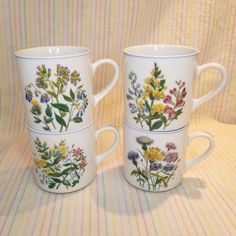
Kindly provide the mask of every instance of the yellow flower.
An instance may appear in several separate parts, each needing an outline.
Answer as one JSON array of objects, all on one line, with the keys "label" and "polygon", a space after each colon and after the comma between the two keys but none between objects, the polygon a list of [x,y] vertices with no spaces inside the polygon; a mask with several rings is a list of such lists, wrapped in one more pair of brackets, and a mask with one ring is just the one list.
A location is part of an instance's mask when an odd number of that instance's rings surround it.
[{"label": "yellow flower", "polygon": [[154,85],[155,87],[159,87],[160,85],[160,81],[155,79],[154,81]]},{"label": "yellow flower", "polygon": [[163,113],[165,109],[165,105],[161,104],[153,104],[152,107],[152,111],[155,113]]},{"label": "yellow flower", "polygon": [[46,173],[46,174],[50,174],[54,172],[48,167],[44,169]]},{"label": "yellow flower", "polygon": [[44,160],[35,159],[34,162],[36,167],[40,169],[42,169],[46,167],[47,165],[46,161]]},{"label": "yellow flower", "polygon": [[67,156],[68,152],[68,146],[67,148],[64,144],[62,147],[61,145],[58,149],[60,153],[64,156]]},{"label": "yellow flower", "polygon": [[38,106],[39,108],[40,105],[38,101],[34,99],[31,101],[32,106]]},{"label": "yellow flower", "polygon": [[147,100],[149,97],[150,96],[146,93],[143,93],[145,94],[141,97],[144,101],[148,101]]},{"label": "yellow flower", "polygon": [[147,85],[144,89],[146,94],[150,94],[153,90],[153,88],[149,85]]},{"label": "yellow flower", "polygon": [[150,74],[154,76],[155,72],[155,69],[152,69],[150,72]]},{"label": "yellow flower", "polygon": [[146,84],[150,84],[153,80],[151,77],[147,77],[149,78],[144,79],[144,81]]},{"label": "yellow flower", "polygon": [[151,147],[147,149],[144,153],[144,157],[145,159],[153,162],[162,160],[165,155],[165,153],[158,148],[156,147]]},{"label": "yellow flower", "polygon": [[143,109],[144,107],[143,101],[141,100],[139,100],[138,105],[140,109]]},{"label": "yellow flower", "polygon": [[161,99],[165,97],[164,91],[161,91],[155,90],[153,93],[154,98],[159,99]]}]

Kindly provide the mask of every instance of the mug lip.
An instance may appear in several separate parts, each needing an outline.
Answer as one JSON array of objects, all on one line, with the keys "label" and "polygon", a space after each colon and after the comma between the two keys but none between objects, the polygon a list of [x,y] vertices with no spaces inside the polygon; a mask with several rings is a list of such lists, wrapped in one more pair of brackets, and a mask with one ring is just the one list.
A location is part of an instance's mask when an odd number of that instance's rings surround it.
[{"label": "mug lip", "polygon": [[[54,59],[69,58],[83,56],[89,54],[90,54],[90,49],[85,47],[76,46],[70,45],[56,45],[54,46],[44,46],[27,48],[19,50],[15,52],[15,57],[17,58],[30,59]],[[62,50],[66,50],[71,52],[64,52],[60,54],[58,53]],[[41,51],[41,55],[40,52],[41,50],[45,50],[45,54],[44,56]],[[55,52],[55,54],[53,54],[53,49]],[[51,56],[50,54],[51,52]]]},{"label": "mug lip", "polygon": [[[146,58],[178,58],[194,56],[198,55],[200,52],[201,51],[197,48],[185,45],[178,44],[180,45],[174,44],[143,44],[141,45],[136,45],[128,47],[126,47],[123,51],[124,54],[130,56]],[[146,53],[144,52],[135,52],[135,50],[138,51],[140,51],[140,49],[146,49],[154,48],[152,49],[155,50],[159,49],[164,50],[165,48],[169,48],[186,50],[186,53],[165,54],[162,55]]]},{"label": "mug lip", "polygon": [[73,131],[59,132],[48,132],[48,133],[41,131],[36,130],[28,126],[25,127],[30,131],[30,132],[42,135],[50,135],[48,136],[55,135],[66,135],[76,133],[84,130],[92,126],[93,126],[94,122],[92,120],[91,122],[84,126],[78,129],[72,130]]},{"label": "mug lip", "polygon": [[137,131],[139,132],[151,134],[171,134],[181,132],[187,129],[188,129],[189,125],[190,124],[187,124],[184,126],[180,128],[171,130],[161,131],[153,131],[147,130],[140,128],[138,128],[132,125],[125,120],[123,121],[124,125],[124,126]]}]

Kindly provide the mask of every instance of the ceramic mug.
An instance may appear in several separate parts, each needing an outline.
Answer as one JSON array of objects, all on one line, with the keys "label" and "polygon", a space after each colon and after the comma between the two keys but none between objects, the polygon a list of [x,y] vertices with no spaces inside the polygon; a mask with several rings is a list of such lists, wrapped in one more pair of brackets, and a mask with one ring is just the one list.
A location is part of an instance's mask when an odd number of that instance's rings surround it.
[{"label": "ceramic mug", "polygon": [[[138,128],[142,128],[146,130],[163,131],[178,129],[188,124],[191,112],[201,105],[213,98],[222,90],[226,83],[227,79],[227,74],[225,69],[222,65],[215,63],[209,63],[198,66],[196,64],[196,58],[199,53],[198,49],[185,46],[169,45],[140,45],[131,47],[124,48],[125,60],[125,107],[124,120]],[[221,74],[221,80],[219,84],[208,93],[198,99],[193,99],[193,88],[195,79],[204,71],[210,68],[218,70]]]},{"label": "ceramic mug", "polygon": [[[182,177],[185,170],[199,163],[210,155],[214,148],[214,139],[209,133],[203,132],[195,132],[188,136],[187,126],[178,130],[161,132],[153,131],[145,131],[134,127],[125,122],[124,125],[124,175],[128,182],[140,189],[153,192],[167,191],[175,187],[181,183]],[[200,137],[205,138],[209,141],[209,145],[206,151],[195,159],[186,161],[185,153],[188,143],[194,139]]]},{"label": "ceramic mug", "polygon": [[[93,108],[114,86],[118,82],[119,69],[117,63],[110,59],[101,59],[92,64],[90,61],[90,50],[86,48],[71,46],[52,46],[44,47],[29,48],[15,52],[19,75],[24,92],[24,100],[26,111],[26,118],[28,126],[38,131],[55,132],[61,132],[72,131],[80,128],[92,121]],[[102,91],[94,96],[92,90],[92,78],[97,68],[104,64],[110,64],[114,69],[114,75],[112,80],[108,86]]]},{"label": "ceramic mug", "polygon": [[[78,190],[88,185],[94,178],[96,174],[96,166],[114,150],[119,141],[119,134],[116,128],[109,126],[105,126],[95,131],[94,130],[93,123],[90,124],[78,130],[69,132],[59,133],[45,133],[34,130],[28,127],[33,156],[33,166],[35,179],[40,188],[50,192],[59,193],[65,193]],[[103,153],[96,155],[95,152],[95,142],[99,135],[105,131],[110,131],[114,133],[115,137],[114,143],[105,151]]]}]

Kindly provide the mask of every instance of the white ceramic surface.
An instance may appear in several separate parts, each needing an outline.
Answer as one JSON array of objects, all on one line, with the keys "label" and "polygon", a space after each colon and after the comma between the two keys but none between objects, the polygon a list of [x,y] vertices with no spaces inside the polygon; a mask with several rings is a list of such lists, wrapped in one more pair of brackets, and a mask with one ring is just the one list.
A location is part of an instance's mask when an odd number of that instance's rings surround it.
[{"label": "white ceramic surface", "polygon": [[[32,128],[39,131],[54,132],[59,132],[72,131],[92,122],[93,108],[114,86],[117,82],[119,73],[119,69],[117,63],[110,59],[101,59],[92,64],[90,61],[90,53],[89,49],[75,46],[51,46],[45,47],[30,48],[18,51],[15,53],[18,70],[18,75],[20,79],[23,90],[24,98],[24,102],[26,110],[26,123]],[[97,68],[104,64],[109,64],[113,66],[114,70],[114,75],[111,81],[104,90],[93,96],[92,85],[92,79]]]},{"label": "white ceramic surface", "polygon": [[[171,45],[141,45],[130,47],[124,49],[125,58],[124,60],[125,72],[124,76],[125,82],[125,104],[124,119],[134,126],[148,130],[165,131],[178,129],[188,124],[191,112],[201,105],[213,98],[222,90],[227,80],[227,73],[223,66],[216,63],[208,63],[203,65],[197,66],[196,59],[199,52],[198,49],[185,46]],[[221,80],[218,85],[205,95],[197,99],[193,99],[193,92],[195,79],[204,71],[210,68],[218,70],[221,75]],[[201,85],[204,86],[204,80]]]},{"label": "white ceramic surface", "polygon": [[[88,185],[92,181],[96,174],[96,166],[114,150],[119,141],[119,134],[116,128],[109,126],[105,126],[95,131],[92,122],[90,124],[76,131],[63,133],[44,133],[33,130],[29,128],[30,139],[32,148],[33,160],[33,167],[35,179],[40,188],[50,192],[59,193],[65,193],[78,190]],[[110,131],[114,133],[115,137],[113,144],[105,151],[103,153],[96,155],[95,150],[96,140],[101,133],[106,131]]]},{"label": "white ceramic surface", "polygon": [[[214,149],[214,139],[209,133],[203,132],[194,132],[189,137],[187,126],[181,129],[174,131],[157,132],[147,131],[133,127],[125,122],[124,125],[124,175],[128,182],[140,189],[153,192],[158,192],[170,190],[180,184],[181,182],[184,171],[208,157]],[[209,141],[209,145],[207,149],[204,153],[192,160],[187,160],[185,155],[187,146],[194,138],[204,138]]]}]

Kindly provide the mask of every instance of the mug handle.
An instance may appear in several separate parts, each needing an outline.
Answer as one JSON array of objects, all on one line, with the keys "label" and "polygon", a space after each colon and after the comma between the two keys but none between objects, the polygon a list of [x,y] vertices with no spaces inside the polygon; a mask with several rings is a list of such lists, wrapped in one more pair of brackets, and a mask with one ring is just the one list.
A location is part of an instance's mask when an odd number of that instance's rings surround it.
[{"label": "mug handle", "polygon": [[209,68],[213,68],[217,70],[221,73],[221,80],[217,86],[208,93],[199,98],[193,100],[193,106],[192,111],[193,111],[197,108],[210,100],[214,97],[222,90],[225,85],[227,81],[227,73],[225,68],[221,65],[217,63],[206,63],[208,64],[204,64],[197,67],[197,76],[198,76],[204,71]]},{"label": "mug handle", "polygon": [[115,139],[113,144],[105,151],[101,153],[96,156],[96,163],[97,165],[109,155],[110,155],[118,144],[119,142],[119,133],[117,129],[115,127],[111,126],[104,126],[102,127],[97,130],[96,129],[95,136],[96,140],[102,132],[107,131],[112,131],[115,135]]},{"label": "mug handle", "polygon": [[213,136],[206,132],[195,132],[189,136],[189,142],[188,140],[189,144],[193,139],[201,137],[208,139],[209,143],[209,145],[206,151],[194,159],[192,160],[186,161],[185,165],[185,169],[188,169],[204,160],[205,159],[211,154],[214,149],[215,145],[215,142]]},{"label": "mug handle", "polygon": [[98,60],[96,62],[92,64],[92,67],[93,75],[95,74],[96,70],[100,65],[105,64],[109,64],[113,66],[114,70],[114,75],[111,82],[100,92],[94,96],[94,103],[95,105],[114,87],[118,80],[119,76],[119,69],[118,64],[114,61],[110,59],[106,58]]}]

